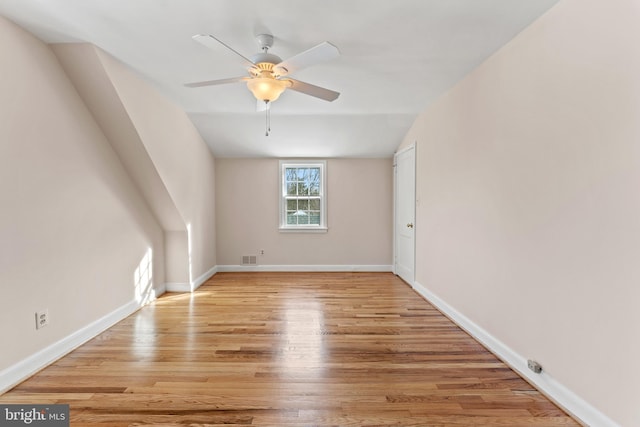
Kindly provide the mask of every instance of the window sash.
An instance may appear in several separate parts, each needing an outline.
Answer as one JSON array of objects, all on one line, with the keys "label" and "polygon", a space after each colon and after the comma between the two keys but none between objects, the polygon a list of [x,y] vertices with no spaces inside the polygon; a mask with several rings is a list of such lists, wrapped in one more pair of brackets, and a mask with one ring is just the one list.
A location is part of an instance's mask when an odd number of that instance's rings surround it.
[{"label": "window sash", "polygon": [[280,230],[326,230],[326,161],[280,161],[280,179],[281,183],[280,190]]},{"label": "window sash", "polygon": [[286,212],[286,225],[289,226],[303,225],[308,226],[321,226],[321,198],[318,196],[285,196]]}]

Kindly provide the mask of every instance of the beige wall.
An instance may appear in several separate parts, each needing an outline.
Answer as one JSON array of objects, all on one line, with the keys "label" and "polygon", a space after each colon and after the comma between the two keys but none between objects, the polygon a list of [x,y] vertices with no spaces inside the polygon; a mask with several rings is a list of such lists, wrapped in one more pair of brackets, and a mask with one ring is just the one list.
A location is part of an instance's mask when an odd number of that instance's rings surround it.
[{"label": "beige wall", "polygon": [[114,148],[125,168],[165,231],[165,247],[167,255],[165,275],[169,283],[185,285],[208,273],[215,265],[215,233],[213,180],[215,159],[184,111],[169,101],[122,63],[97,47],[87,44],[54,44],[52,48],[81,96]]},{"label": "beige wall", "polygon": [[[0,82],[0,303],[0,371],[43,349],[135,299],[134,272],[149,248],[153,251],[153,279],[156,286],[164,284],[163,234],[161,228],[136,190],[115,153],[48,47],[13,24],[0,17],[0,67],[2,71]],[[35,311],[49,309],[50,324],[42,330],[35,330]]]},{"label": "beige wall", "polygon": [[[169,284],[189,284],[189,263],[186,225],[153,162],[144,143],[133,122],[103,63],[103,59],[106,55],[96,46],[86,43],[63,43],[50,46],[82,99],[118,156],[120,161],[165,233],[165,279]],[[147,146],[155,141],[146,141]]]},{"label": "beige wall", "polygon": [[186,227],[150,157],[131,118],[128,113],[102,61],[104,54],[100,48],[88,43],[64,43],[50,45],[63,68],[87,107],[114,149],[121,162],[145,199],[160,224],[165,230],[186,231]]},{"label": "beige wall", "polygon": [[[134,126],[157,172],[184,222],[188,236],[188,271],[191,282],[210,272],[216,266],[215,235],[215,227],[214,158],[207,146],[184,111],[169,101],[151,86],[142,80],[123,64],[101,50],[96,51]],[[172,273],[178,268],[171,268]],[[173,280],[180,276],[175,275]]]},{"label": "beige wall", "polygon": [[263,248],[266,255],[258,257],[260,265],[310,266],[390,266],[392,261],[392,159],[328,159],[327,166],[328,233],[282,233],[278,231],[279,221],[278,199],[279,195],[279,159],[216,159],[216,204],[218,265],[226,266],[241,264],[241,255],[253,255]]},{"label": "beige wall", "polygon": [[[153,295],[164,291],[166,280],[179,285],[198,284],[215,271],[215,227],[214,158],[187,116],[125,66],[98,48],[86,44],[47,46],[6,19],[0,17],[0,43],[3,77],[0,83],[0,194],[3,200],[0,215],[0,321],[4,325],[0,342],[11,343],[0,352],[1,391],[149,300],[149,295],[141,294],[139,272],[145,260],[152,259],[152,288],[143,290]],[[50,325],[36,332],[35,311],[49,309]]]},{"label": "beige wall", "polygon": [[640,285],[640,119],[640,8],[637,1],[564,0],[512,41],[418,118],[402,145],[417,141],[417,281],[521,355],[538,360],[549,375],[623,426],[640,425],[640,339]]}]

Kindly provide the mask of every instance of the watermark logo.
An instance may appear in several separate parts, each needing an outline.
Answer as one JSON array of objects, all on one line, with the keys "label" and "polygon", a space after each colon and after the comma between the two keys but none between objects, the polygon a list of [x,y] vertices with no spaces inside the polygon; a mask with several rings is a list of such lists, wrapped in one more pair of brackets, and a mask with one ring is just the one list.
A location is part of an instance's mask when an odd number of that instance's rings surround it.
[{"label": "watermark logo", "polygon": [[59,427],[69,427],[69,404],[39,405],[11,404],[13,405],[0,405],[0,427],[19,426]]}]

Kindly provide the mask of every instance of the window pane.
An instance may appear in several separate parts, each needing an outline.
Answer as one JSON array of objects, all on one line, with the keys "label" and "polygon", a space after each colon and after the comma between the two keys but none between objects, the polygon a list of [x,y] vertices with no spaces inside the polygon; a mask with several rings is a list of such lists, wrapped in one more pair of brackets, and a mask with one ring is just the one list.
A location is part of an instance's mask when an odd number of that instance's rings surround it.
[{"label": "window pane", "polygon": [[297,170],[294,168],[286,168],[285,171],[285,178],[287,182],[296,181],[297,179]]},{"label": "window pane", "polygon": [[297,218],[295,215],[295,211],[287,211],[287,224],[290,225],[296,225],[297,223]]},{"label": "window pane", "polygon": [[309,194],[309,190],[307,186],[302,182],[299,182],[297,186],[298,193],[296,194],[301,195],[307,195]]},{"label": "window pane", "polygon": [[309,201],[309,209],[319,211],[320,209],[320,200],[318,199],[312,199],[310,200]]},{"label": "window pane", "polygon": [[319,183],[320,173],[320,169],[318,168],[309,168],[308,171],[309,171],[308,175],[308,179],[310,182],[314,182]]},{"label": "window pane", "polygon": [[320,194],[319,187],[319,183],[314,183],[316,182],[312,183],[311,184],[309,188],[309,194],[312,195],[318,195]]},{"label": "window pane", "polygon": [[304,225],[309,224],[309,216],[307,212],[298,210],[296,213],[296,217],[297,217],[298,224]]},{"label": "window pane", "polygon": [[305,211],[309,209],[309,200],[298,200],[298,208],[299,210],[303,210]]},{"label": "window pane", "polygon": [[297,185],[294,183],[288,183],[287,186],[287,195],[293,195],[293,196],[297,195]]},{"label": "window pane", "polygon": [[297,206],[297,200],[287,200],[287,211],[294,211],[298,209]]},{"label": "window pane", "polygon": [[320,225],[320,211],[309,211],[309,224],[318,225]]}]

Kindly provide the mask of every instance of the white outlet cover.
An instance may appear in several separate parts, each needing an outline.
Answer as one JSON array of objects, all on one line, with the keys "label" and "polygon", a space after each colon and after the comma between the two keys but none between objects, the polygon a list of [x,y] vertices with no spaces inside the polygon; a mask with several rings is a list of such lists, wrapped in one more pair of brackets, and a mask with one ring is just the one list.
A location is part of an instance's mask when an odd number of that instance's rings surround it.
[{"label": "white outlet cover", "polygon": [[35,313],[36,317],[36,329],[40,329],[48,325],[49,321],[48,312],[48,310],[43,310]]}]

